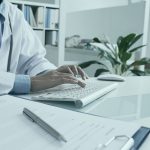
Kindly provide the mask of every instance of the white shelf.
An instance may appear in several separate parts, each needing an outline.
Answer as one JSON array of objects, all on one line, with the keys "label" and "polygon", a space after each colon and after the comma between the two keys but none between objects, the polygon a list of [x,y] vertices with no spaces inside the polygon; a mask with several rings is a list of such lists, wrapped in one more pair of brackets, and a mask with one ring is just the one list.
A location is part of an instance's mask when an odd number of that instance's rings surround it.
[{"label": "white shelf", "polygon": [[45,7],[50,8],[54,8],[59,9],[60,8],[59,5],[55,4],[53,4],[42,3],[34,2],[30,1],[32,2],[29,1],[17,0],[9,0],[9,2],[18,4],[23,5],[37,6]]},{"label": "white shelf", "polygon": [[44,30],[44,28],[33,27],[31,26],[33,30]]},{"label": "white shelf", "polygon": [[[47,8],[52,9],[58,9],[61,7],[57,4],[52,4],[36,2],[31,0],[32,1],[20,0],[10,0],[8,1],[19,6],[19,10],[20,8],[22,12],[23,11],[24,15],[26,10],[27,12],[26,6],[30,6],[29,8],[29,11],[31,6],[31,9],[33,14],[30,14],[29,17],[33,16],[35,20],[34,23],[30,19],[32,18],[28,18],[25,14],[26,21],[27,19],[30,25],[31,22],[31,26],[32,28],[35,32],[41,41],[44,46],[45,44],[48,40],[50,44],[51,40],[51,38],[49,38],[49,37],[53,31],[55,31],[59,32],[59,29],[52,28],[54,29],[49,28],[45,28],[46,24],[45,19],[46,21],[46,16]],[[39,7],[42,7],[42,12],[40,12],[40,14],[43,13],[43,15],[40,15],[40,18],[37,19],[36,17],[36,13]],[[39,22],[36,20],[40,19],[40,24],[36,23]],[[53,19],[53,23],[59,23],[59,21],[57,22],[54,21],[54,19]],[[56,37],[55,42],[57,39]],[[56,17],[55,15],[54,18]],[[32,13],[30,12],[28,12],[30,13]],[[37,14],[39,15],[39,13]],[[41,18],[42,16],[42,20]],[[42,21],[42,25],[41,23]],[[56,3],[56,0],[55,1]],[[50,25],[50,22],[49,23]]]},{"label": "white shelf", "polygon": [[54,29],[48,28],[44,28],[45,30],[50,31],[59,31],[59,29]]}]

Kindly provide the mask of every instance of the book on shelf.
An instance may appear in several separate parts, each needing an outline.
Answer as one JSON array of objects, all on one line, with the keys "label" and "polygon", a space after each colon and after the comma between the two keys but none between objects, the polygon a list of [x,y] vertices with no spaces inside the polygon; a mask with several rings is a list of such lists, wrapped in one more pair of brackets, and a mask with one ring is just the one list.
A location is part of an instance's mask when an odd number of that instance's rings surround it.
[{"label": "book on shelf", "polygon": [[51,14],[50,16],[51,10],[52,9],[46,8],[45,19],[45,28],[49,28],[50,18]]},{"label": "book on shelf", "polygon": [[57,9],[46,8],[46,11],[45,16],[46,14],[45,19],[45,27],[47,28],[54,29],[58,29],[59,19],[59,10]]},{"label": "book on shelf", "polygon": [[55,29],[58,29],[59,27],[59,10],[57,9],[55,9],[55,22],[54,20],[55,24]]},{"label": "book on shelf", "polygon": [[30,24],[30,12],[29,9],[30,11],[30,6],[26,6],[26,19],[29,24]]},{"label": "book on shelf", "polygon": [[44,26],[44,8],[42,7],[38,7],[35,14],[35,18],[37,25],[38,28],[43,28]]},{"label": "book on shelf", "polygon": [[24,17],[26,20],[27,22],[27,6],[24,6],[24,10],[23,14],[24,12]]},{"label": "book on shelf", "polygon": [[33,12],[32,8],[30,7],[29,11],[30,15],[30,24],[32,27],[36,27],[37,26],[35,18]]},{"label": "book on shelf", "polygon": [[36,27],[37,26],[36,21],[34,16],[33,11],[31,7],[32,6],[25,6],[24,9],[24,15],[26,20],[32,27]]},{"label": "book on shelf", "polygon": [[58,32],[56,31],[47,31],[46,34],[46,44],[50,44],[50,45],[54,46],[58,45]]}]

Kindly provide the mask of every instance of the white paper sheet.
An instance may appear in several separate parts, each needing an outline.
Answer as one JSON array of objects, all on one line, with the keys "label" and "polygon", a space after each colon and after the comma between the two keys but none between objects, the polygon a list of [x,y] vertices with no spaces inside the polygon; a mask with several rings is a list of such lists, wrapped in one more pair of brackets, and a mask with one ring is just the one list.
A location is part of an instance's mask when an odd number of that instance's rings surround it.
[{"label": "white paper sheet", "polygon": [[[35,102],[24,100],[17,98],[9,96],[0,96],[0,121],[1,119],[0,128],[0,149],[3,150],[11,150],[9,149],[16,150],[95,150],[97,146],[101,143],[105,143],[111,138],[116,135],[120,135],[124,134],[130,137],[135,133],[139,126],[135,124],[125,122],[117,121],[81,113],[76,112],[42,104]],[[22,112],[24,107],[25,107],[31,110],[35,113],[41,118],[52,126],[57,130],[66,138],[68,142],[64,143],[59,141],[54,138],[35,123],[32,122],[23,115]],[[118,150],[124,145],[126,141],[122,140],[116,140],[108,147],[104,150]]]}]

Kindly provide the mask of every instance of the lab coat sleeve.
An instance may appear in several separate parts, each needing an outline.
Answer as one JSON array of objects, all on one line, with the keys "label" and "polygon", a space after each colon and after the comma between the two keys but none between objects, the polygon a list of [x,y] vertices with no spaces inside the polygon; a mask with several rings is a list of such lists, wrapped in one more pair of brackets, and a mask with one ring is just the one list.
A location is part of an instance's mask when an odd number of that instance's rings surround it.
[{"label": "lab coat sleeve", "polygon": [[25,20],[23,15],[20,11],[20,24],[22,28],[22,38],[21,45],[22,43],[21,51],[19,59],[18,68],[18,73],[22,74],[26,74],[32,76],[34,76],[46,70],[49,70],[56,69],[56,66],[55,66],[51,63],[45,58],[46,51],[41,42],[38,38],[33,30],[30,26]]},{"label": "lab coat sleeve", "polygon": [[0,71],[0,95],[8,94],[12,89],[14,85],[15,75],[16,74],[6,72]]}]

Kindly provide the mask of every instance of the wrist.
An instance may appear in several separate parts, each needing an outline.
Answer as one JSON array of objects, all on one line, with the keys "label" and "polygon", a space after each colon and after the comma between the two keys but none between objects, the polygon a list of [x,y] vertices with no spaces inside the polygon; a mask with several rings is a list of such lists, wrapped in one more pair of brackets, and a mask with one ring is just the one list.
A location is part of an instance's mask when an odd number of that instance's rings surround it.
[{"label": "wrist", "polygon": [[38,91],[37,86],[38,85],[36,77],[32,77],[30,78],[31,80],[31,92],[35,92]]},{"label": "wrist", "polygon": [[46,83],[44,82],[46,82],[44,78],[41,76],[33,76],[35,77],[31,77],[31,92],[35,92],[43,90],[46,88],[45,85]]}]

